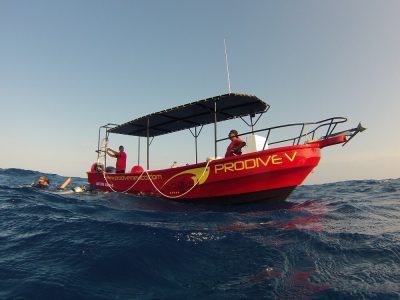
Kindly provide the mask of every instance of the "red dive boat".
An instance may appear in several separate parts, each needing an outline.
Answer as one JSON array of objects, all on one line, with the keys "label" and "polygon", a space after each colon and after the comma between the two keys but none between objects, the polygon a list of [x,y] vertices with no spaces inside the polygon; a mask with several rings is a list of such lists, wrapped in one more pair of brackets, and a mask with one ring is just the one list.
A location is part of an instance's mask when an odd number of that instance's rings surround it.
[{"label": "red dive boat", "polygon": [[[217,204],[230,204],[260,201],[283,200],[299,185],[318,164],[320,159],[320,149],[331,145],[340,144],[344,145],[359,132],[364,130],[360,123],[356,128],[336,132],[337,125],[346,122],[347,118],[335,117],[312,123],[296,123],[255,130],[254,128],[262,115],[269,109],[269,105],[255,96],[233,93],[198,101],[144,116],[121,125],[109,124],[100,127],[98,141],[98,158],[88,173],[88,180],[92,187],[105,191],[110,191],[160,197],[170,200]],[[154,137],[178,131],[189,129],[195,139],[196,163],[179,167],[154,170],[149,170],[149,147]],[[123,174],[112,173],[112,168],[107,168],[105,150],[110,133],[138,136],[140,154],[140,136],[147,139],[147,169],[135,165],[130,172]],[[252,130],[239,135],[247,142],[242,155],[226,158],[217,158],[217,144],[229,138],[217,139],[218,122],[240,117]],[[201,162],[197,162],[197,139],[203,127],[208,124],[214,124],[214,154],[217,159]],[[287,129],[296,130],[296,135],[274,140],[269,137]],[[102,144],[100,137],[105,136]],[[249,122],[244,118],[249,116]]]}]

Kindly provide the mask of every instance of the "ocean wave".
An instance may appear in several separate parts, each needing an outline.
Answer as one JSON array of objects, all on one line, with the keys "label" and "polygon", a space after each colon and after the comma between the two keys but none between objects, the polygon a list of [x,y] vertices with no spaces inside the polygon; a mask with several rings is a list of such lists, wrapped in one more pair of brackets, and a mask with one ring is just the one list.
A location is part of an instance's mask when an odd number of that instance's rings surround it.
[{"label": "ocean wave", "polygon": [[[0,169],[0,298],[11,299],[216,299],[325,298],[375,298],[396,299],[400,297],[400,246],[400,229],[398,222],[400,215],[400,179],[347,181],[320,185],[300,186],[286,202],[226,207],[217,207],[172,202],[155,198],[112,193],[94,192],[80,193],[36,190],[28,186],[40,174],[34,171],[14,169]],[[46,173],[54,183],[62,182],[64,177]],[[85,178],[74,178],[73,184],[85,184]]]}]

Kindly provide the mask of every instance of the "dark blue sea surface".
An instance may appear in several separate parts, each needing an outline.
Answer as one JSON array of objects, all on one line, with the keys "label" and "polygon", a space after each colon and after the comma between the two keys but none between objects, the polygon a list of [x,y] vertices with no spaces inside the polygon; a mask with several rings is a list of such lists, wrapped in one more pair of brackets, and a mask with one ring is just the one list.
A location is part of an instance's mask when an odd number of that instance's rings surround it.
[{"label": "dark blue sea surface", "polygon": [[[28,186],[42,173],[17,169],[0,169],[0,299],[400,299],[400,179],[349,181],[321,185],[301,186],[285,202],[277,204],[254,204],[234,206],[200,206],[167,201],[160,199],[112,193],[93,192],[73,193],[46,192]],[[53,174],[46,174],[54,185],[60,185],[66,178]],[[73,178],[71,187],[87,183],[84,178]]]}]

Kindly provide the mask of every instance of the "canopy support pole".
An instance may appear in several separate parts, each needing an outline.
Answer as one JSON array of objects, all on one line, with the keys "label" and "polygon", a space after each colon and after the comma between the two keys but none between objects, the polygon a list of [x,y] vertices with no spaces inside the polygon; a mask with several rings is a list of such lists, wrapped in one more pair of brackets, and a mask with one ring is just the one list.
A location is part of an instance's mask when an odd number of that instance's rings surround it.
[{"label": "canopy support pole", "polygon": [[190,128],[189,129],[189,130],[194,138],[195,138],[195,151],[196,165],[198,162],[198,146],[197,139],[200,134],[202,130],[204,125],[203,124],[200,128],[199,132],[197,132],[197,126],[195,126],[195,130],[194,134]]},{"label": "canopy support pole", "polygon": [[149,150],[150,146],[149,148],[150,144],[149,139],[150,138],[149,135],[149,129],[150,121],[148,117],[147,120],[147,170],[149,170]]},{"label": "canopy support pole", "polygon": [[97,151],[97,163],[99,163],[101,150],[100,147],[101,131],[102,125],[100,128],[99,126],[98,139],[98,147],[96,153]]},{"label": "canopy support pole", "polygon": [[248,116],[250,116],[250,124],[242,117],[239,118],[248,126],[251,127],[251,131],[254,135],[254,127],[258,122],[263,114],[268,111],[269,107],[269,105],[266,110],[258,113],[259,115],[255,121],[254,123],[252,119],[256,117],[256,113],[252,113]]},{"label": "canopy support pole", "polygon": [[197,127],[195,127],[195,151],[196,165],[198,162],[198,157],[197,142],[197,137],[198,139],[197,132]]},{"label": "canopy support pole", "polygon": [[217,104],[215,100],[214,102],[214,138],[215,148],[215,152],[214,157],[217,158]]},{"label": "canopy support pole", "polygon": [[137,165],[140,166],[140,136],[138,136],[138,161]]},{"label": "canopy support pole", "polygon": [[105,139],[106,143],[106,148],[103,150],[105,150],[104,159],[104,168],[107,168],[107,154],[108,138],[109,135],[108,128],[106,127]]}]

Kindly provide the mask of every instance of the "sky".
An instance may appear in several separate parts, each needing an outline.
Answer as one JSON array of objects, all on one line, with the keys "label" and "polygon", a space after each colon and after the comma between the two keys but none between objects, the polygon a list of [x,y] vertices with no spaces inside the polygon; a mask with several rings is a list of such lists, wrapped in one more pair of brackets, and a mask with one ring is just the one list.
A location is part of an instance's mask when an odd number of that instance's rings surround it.
[{"label": "sky", "polygon": [[[306,181],[307,185],[348,180],[400,178],[400,114],[400,1],[343,0],[333,1],[304,0],[300,1],[213,0],[193,1],[118,1],[0,0],[0,117],[1,133],[0,168],[21,168],[68,176],[84,177],[97,158],[98,127],[107,123],[121,124],[147,114],[190,102],[228,93],[224,46],[226,41],[232,92],[256,95],[272,106],[257,127],[268,127],[288,123],[317,121],[334,116],[345,116],[349,121],[342,129],[354,128],[361,121],[367,129],[344,147],[336,146],[323,149],[320,163]],[[181,164],[194,162],[194,141],[189,131],[154,138],[150,148],[150,168],[169,167],[174,160]],[[138,163],[137,137],[110,135],[109,147],[116,149],[123,143],[128,156],[128,169]],[[213,127],[206,126],[199,138],[199,160],[213,154]],[[219,138],[225,137],[230,129],[235,128],[242,132],[246,129],[241,119],[218,125]],[[143,138],[139,161],[145,167],[146,155]],[[219,155],[223,156],[227,143],[218,145]]]}]

